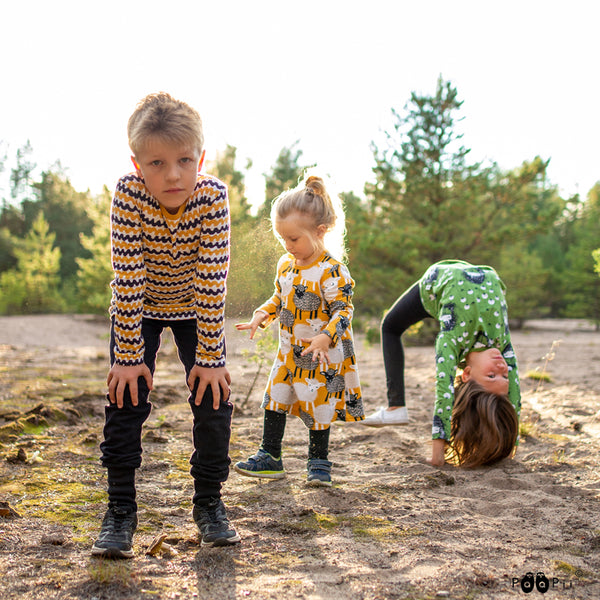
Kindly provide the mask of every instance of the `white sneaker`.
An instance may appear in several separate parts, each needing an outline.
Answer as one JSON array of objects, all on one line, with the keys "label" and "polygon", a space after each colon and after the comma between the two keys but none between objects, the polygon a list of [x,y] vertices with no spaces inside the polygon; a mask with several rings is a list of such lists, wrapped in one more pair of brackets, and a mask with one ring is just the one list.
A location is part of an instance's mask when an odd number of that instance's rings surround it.
[{"label": "white sneaker", "polygon": [[360,422],[361,424],[372,427],[381,427],[389,425],[398,425],[407,424],[409,420],[407,408],[404,406],[391,410],[387,410],[387,407],[381,407],[372,414]]}]

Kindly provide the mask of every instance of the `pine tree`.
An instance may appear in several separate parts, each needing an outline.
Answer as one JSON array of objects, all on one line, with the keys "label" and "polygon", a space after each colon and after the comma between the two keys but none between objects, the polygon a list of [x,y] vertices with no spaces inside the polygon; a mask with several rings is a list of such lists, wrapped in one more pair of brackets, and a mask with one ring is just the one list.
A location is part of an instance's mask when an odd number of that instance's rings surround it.
[{"label": "pine tree", "polygon": [[17,268],[5,272],[0,275],[0,314],[10,314],[60,312],[65,307],[59,290],[60,249],[54,246],[56,235],[50,232],[48,224],[44,217],[43,213],[39,213],[33,223],[31,230],[23,240],[15,240],[15,255],[17,259]]},{"label": "pine tree", "polygon": [[461,142],[462,135],[456,131],[462,104],[454,87],[440,78],[434,95],[412,94],[403,114],[393,110],[394,122],[392,131],[387,132],[387,146],[381,150],[374,145],[375,165],[375,182],[364,186],[370,213],[369,252],[372,266],[367,274],[373,299],[372,307],[377,313],[391,305],[395,298],[419,278],[430,264],[443,259],[461,259],[477,264],[490,264],[498,269],[503,248],[519,242],[527,245],[539,232],[547,231],[563,207],[555,189],[546,183],[545,174],[548,162],[538,157],[507,173],[501,172],[495,164],[467,163],[469,151]]},{"label": "pine tree", "polygon": [[81,234],[81,245],[90,255],[89,257],[76,259],[78,265],[77,286],[79,309],[83,311],[101,314],[107,313],[111,297],[110,283],[113,277],[111,262],[110,203],[111,205],[111,195],[109,190],[105,187],[102,194],[89,206],[88,215],[94,224],[90,235]]},{"label": "pine tree", "polygon": [[567,269],[564,274],[566,307],[565,316],[575,318],[587,318],[593,320],[600,330],[600,280],[595,270],[596,266],[593,253],[597,249],[600,238],[600,182],[589,191],[586,202],[582,206],[581,214],[574,225],[574,240],[566,254]]}]

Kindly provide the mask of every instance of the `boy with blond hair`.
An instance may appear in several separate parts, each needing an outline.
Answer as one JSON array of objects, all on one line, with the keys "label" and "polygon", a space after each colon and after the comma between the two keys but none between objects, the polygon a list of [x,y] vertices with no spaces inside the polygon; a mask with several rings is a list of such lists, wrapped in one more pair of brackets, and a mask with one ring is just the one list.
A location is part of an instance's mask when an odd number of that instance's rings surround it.
[{"label": "boy with blond hair", "polygon": [[161,334],[165,328],[171,328],[191,393],[188,399],[193,415],[193,453],[189,461],[194,482],[193,517],[198,527],[202,545],[219,546],[235,544],[241,540],[229,523],[221,496],[221,485],[228,478],[232,406],[229,400],[231,378],[225,365],[224,312],[230,239],[227,187],[215,177],[201,174],[204,141],[201,119],[194,109],[164,93],[149,95],[140,102],[128,121],[128,135],[135,171],[119,179],[111,208],[111,236],[114,279],[112,283],[110,355],[111,367],[108,376],[108,404],[105,409],[104,440],[100,446],[108,480],[108,505],[99,536],[92,549],[93,555],[117,558],[133,558],[132,542],[137,523],[135,471],[141,464],[141,430],[151,411],[149,396]]}]

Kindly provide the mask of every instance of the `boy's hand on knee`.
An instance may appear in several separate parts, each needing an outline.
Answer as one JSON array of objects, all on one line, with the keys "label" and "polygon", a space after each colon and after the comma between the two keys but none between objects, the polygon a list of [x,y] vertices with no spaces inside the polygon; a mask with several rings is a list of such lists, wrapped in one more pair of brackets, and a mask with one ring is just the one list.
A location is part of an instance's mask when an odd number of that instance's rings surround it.
[{"label": "boy's hand on knee", "polygon": [[229,372],[225,367],[209,368],[195,365],[190,372],[188,379],[189,390],[193,391],[196,380],[199,382],[194,401],[198,407],[201,403],[206,389],[210,386],[212,391],[213,401],[213,409],[218,410],[221,399],[221,391],[223,395],[224,402],[229,398],[231,378]]},{"label": "boy's hand on knee", "polygon": [[125,389],[128,385],[133,406],[138,406],[138,378],[143,376],[150,391],[152,387],[153,380],[152,375],[147,365],[143,363],[142,364],[133,366],[113,365],[108,374],[107,380],[109,400],[112,404],[116,403],[118,408],[122,408]]}]

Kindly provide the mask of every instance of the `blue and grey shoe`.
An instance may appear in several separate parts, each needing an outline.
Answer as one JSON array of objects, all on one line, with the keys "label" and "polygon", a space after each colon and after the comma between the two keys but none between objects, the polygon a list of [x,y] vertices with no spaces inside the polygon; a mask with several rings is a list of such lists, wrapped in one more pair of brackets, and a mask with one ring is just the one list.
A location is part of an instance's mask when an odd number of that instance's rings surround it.
[{"label": "blue and grey shoe", "polygon": [[314,487],[324,486],[327,487],[332,487],[331,470],[332,463],[330,461],[322,459],[309,459],[307,465],[308,470],[307,485]]},{"label": "blue and grey shoe", "polygon": [[282,462],[281,457],[275,458],[266,451],[259,449],[257,453],[253,456],[244,461],[237,462],[234,466],[234,470],[245,476],[272,479],[280,479],[285,477],[285,471]]}]

